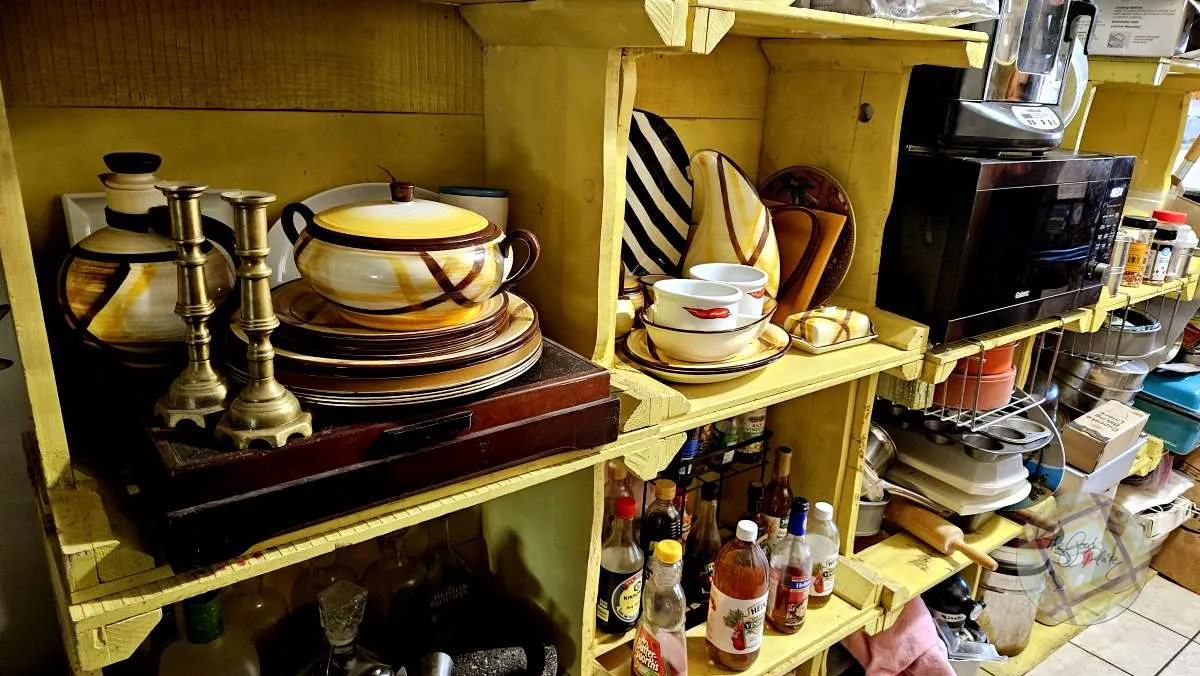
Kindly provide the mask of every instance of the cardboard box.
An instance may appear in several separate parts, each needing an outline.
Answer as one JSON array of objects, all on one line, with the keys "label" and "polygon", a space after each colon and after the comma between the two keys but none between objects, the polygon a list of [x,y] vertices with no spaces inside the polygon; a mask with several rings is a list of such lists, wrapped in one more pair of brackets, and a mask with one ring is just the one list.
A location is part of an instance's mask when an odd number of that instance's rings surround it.
[{"label": "cardboard box", "polygon": [[1057,489],[1059,493],[1080,492],[1106,496],[1111,499],[1115,498],[1117,488],[1121,481],[1127,477],[1139,451],[1146,442],[1144,437],[1136,440],[1124,453],[1118,455],[1089,473],[1070,466],[1065,467],[1061,483]]},{"label": "cardboard box", "polygon": [[1186,44],[1181,49],[1181,37],[1189,28],[1194,13],[1188,0],[1096,0],[1098,14],[1088,47],[1091,55],[1108,56],[1168,57],[1186,49]]},{"label": "cardboard box", "polygon": [[1089,473],[1124,453],[1134,444],[1149,418],[1149,414],[1117,401],[1107,401],[1091,411],[1082,415],[1069,423],[1064,429],[1062,435],[1067,462],[1078,469]]},{"label": "cardboard box", "polygon": [[1200,565],[1195,565],[1200,559],[1200,533],[1190,528],[1186,524],[1171,533],[1160,550],[1153,558],[1151,564],[1159,573],[1194,592],[1200,593]]}]

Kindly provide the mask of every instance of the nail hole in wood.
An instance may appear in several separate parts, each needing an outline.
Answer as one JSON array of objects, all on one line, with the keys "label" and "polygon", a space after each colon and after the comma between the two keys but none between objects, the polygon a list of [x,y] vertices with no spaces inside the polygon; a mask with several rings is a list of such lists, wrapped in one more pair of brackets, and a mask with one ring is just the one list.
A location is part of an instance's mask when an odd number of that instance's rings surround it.
[{"label": "nail hole in wood", "polygon": [[872,105],[869,103],[862,103],[859,109],[859,113],[858,117],[859,121],[865,123],[871,121],[874,113]]}]

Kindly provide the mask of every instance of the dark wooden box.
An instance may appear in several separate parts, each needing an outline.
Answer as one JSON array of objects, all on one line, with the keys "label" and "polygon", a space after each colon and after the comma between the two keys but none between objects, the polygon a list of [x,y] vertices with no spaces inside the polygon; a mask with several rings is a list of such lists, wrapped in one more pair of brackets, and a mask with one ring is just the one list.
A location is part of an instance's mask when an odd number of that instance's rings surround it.
[{"label": "dark wooden box", "polygon": [[279,449],[232,451],[213,446],[204,432],[150,428],[147,454],[140,472],[143,501],[171,565],[179,571],[239,556],[264,539],[404,496],[563,451],[596,447],[617,439],[619,403],[610,393],[608,371],[548,340],[540,360],[529,372],[496,390],[435,406],[387,408],[391,420],[379,420],[380,411],[315,409],[316,434]]}]

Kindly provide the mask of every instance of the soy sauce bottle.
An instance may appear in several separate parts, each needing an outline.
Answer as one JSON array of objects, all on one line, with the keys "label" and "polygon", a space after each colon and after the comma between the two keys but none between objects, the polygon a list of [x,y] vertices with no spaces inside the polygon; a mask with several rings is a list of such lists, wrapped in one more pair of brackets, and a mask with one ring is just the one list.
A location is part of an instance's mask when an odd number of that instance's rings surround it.
[{"label": "soy sauce bottle", "polygon": [[615,500],[615,517],[610,535],[604,543],[601,554],[601,569],[596,612],[598,629],[611,634],[623,634],[634,628],[640,614],[643,579],[644,555],[633,538],[633,521],[635,514],[635,503],[632,497],[622,496]]}]

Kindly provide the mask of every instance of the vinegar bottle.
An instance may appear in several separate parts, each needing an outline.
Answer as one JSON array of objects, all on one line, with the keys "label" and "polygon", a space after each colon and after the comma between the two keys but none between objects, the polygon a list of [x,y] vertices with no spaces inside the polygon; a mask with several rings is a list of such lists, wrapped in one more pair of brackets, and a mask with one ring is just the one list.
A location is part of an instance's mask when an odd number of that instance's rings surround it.
[{"label": "vinegar bottle", "polygon": [[813,555],[813,581],[809,599],[809,608],[821,608],[831,599],[835,584],[840,534],[833,520],[833,508],[828,502],[817,502],[814,507],[813,514],[814,519],[806,536]]},{"label": "vinegar bottle", "polygon": [[721,540],[717,521],[718,505],[718,483],[713,482],[702,484],[701,496],[693,526],[687,538],[683,561],[683,587],[690,607],[696,608],[696,613],[702,618],[707,611],[714,562],[721,548]]},{"label": "vinegar bottle", "polygon": [[726,669],[744,671],[752,666],[760,652],[766,613],[770,578],[768,561],[761,547],[756,543],[758,527],[748,519],[737,523],[736,537],[722,548],[715,561],[706,628],[706,649],[709,659]]},{"label": "vinegar bottle", "polygon": [[685,622],[686,599],[680,583],[682,547],[676,540],[659,541],[649,566],[651,571],[643,591],[643,609],[634,641],[631,669],[632,676],[687,676],[687,656]]},{"label": "vinegar bottle", "polygon": [[766,486],[761,508],[768,530],[763,546],[769,558],[777,546],[782,542],[788,531],[788,519],[792,505],[792,495],[790,481],[791,449],[780,445],[775,456],[773,477]]},{"label": "vinegar bottle", "polygon": [[812,578],[813,556],[804,536],[809,502],[803,498],[795,498],[790,516],[788,535],[776,548],[771,560],[771,585],[768,602],[770,623],[778,631],[785,634],[794,634],[800,630],[805,621]]}]

